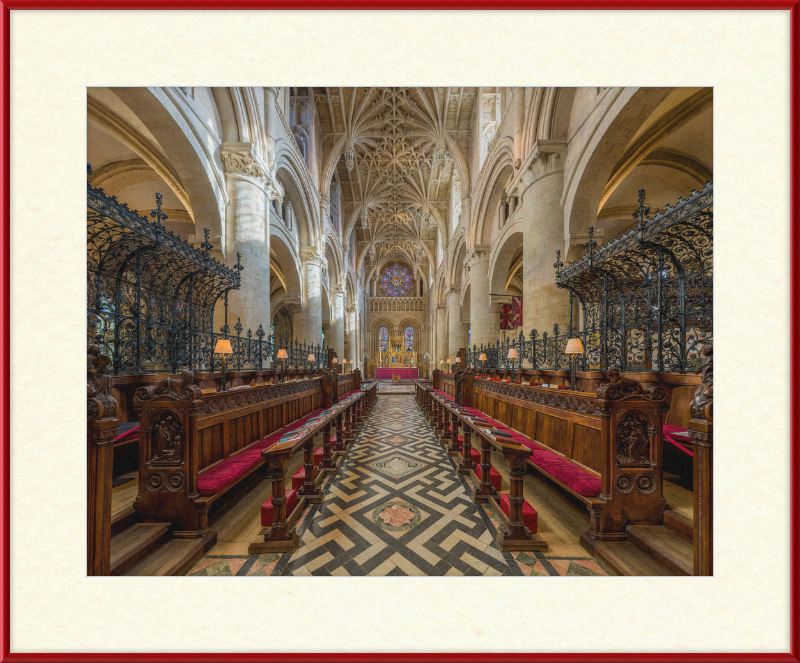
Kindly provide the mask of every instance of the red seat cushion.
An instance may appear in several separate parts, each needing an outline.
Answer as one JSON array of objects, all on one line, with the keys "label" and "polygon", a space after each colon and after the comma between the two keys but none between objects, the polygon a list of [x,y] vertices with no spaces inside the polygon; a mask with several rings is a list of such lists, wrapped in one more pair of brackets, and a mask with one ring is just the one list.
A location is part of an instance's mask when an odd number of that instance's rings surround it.
[{"label": "red seat cushion", "polygon": [[662,430],[664,439],[679,451],[689,456],[693,456],[693,451],[676,440],[671,434],[677,432],[687,432],[687,430],[676,425],[670,424],[662,424]]},{"label": "red seat cushion", "polygon": [[232,457],[204,472],[198,479],[198,492],[202,495],[214,495],[230,484],[235,482],[251,469],[262,461],[260,454],[262,449],[251,449],[243,453]]},{"label": "red seat cushion", "polygon": [[314,464],[317,465],[323,460],[324,456],[324,448],[321,446],[314,450],[313,459],[314,457]]},{"label": "red seat cushion", "polygon": [[[262,526],[271,526],[273,523],[273,516],[274,509],[272,503],[272,496],[261,506],[261,522]],[[294,509],[298,502],[297,491],[293,489],[285,492],[287,500],[286,505],[286,516],[288,517]]]},{"label": "red seat cushion", "polygon": [[[523,504],[523,523],[533,534],[537,533],[538,523],[538,513],[526,500]],[[509,517],[510,509],[509,494],[504,494],[500,496],[499,505],[507,517]]]},{"label": "red seat cushion", "polygon": [[118,442],[138,435],[138,433],[140,428],[139,424],[123,433],[120,434],[114,438],[114,442]]},{"label": "red seat cushion", "polygon": [[525,436],[508,428],[477,410],[469,408],[472,413],[488,421],[490,425],[500,430],[509,432],[512,436],[512,440],[532,450],[531,462],[576,493],[583,496],[596,496],[600,494],[601,483],[599,478],[583,470],[573,463],[553,452],[548,451]]}]

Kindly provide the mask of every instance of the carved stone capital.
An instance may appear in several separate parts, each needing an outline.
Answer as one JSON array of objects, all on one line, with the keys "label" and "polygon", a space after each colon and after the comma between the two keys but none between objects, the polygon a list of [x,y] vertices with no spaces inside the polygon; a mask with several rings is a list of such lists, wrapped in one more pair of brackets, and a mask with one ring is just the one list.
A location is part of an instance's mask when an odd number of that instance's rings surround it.
[{"label": "carved stone capital", "polygon": [[461,286],[460,284],[458,285],[451,285],[447,291],[447,297],[454,296],[458,296],[460,297],[461,290]]},{"label": "carved stone capital", "polygon": [[565,159],[567,152],[567,144],[562,142],[544,140],[540,140],[535,143],[532,149],[525,179],[530,179],[532,183],[545,176],[564,170]]},{"label": "carved stone capital", "polygon": [[311,246],[309,247],[302,247],[300,250],[300,259],[303,264],[310,264],[318,266],[321,269],[327,269],[328,266],[326,258],[322,255],[318,253],[316,247]]},{"label": "carved stone capital", "polygon": [[226,174],[230,177],[244,180],[249,182],[263,191],[269,200],[283,200],[283,188],[271,172],[269,168],[254,152],[252,143],[248,142],[239,143],[224,143],[220,152],[220,157],[224,166]]},{"label": "carved stone capital", "polygon": [[446,312],[447,308],[447,305],[445,304],[441,304],[436,306],[438,312],[439,311]]},{"label": "carved stone capital", "polygon": [[489,258],[490,247],[479,245],[474,246],[466,256],[465,263],[469,269],[471,268],[476,264],[490,260]]},{"label": "carved stone capital", "polygon": [[330,289],[332,295],[346,297],[346,287],[341,284],[333,284]]}]

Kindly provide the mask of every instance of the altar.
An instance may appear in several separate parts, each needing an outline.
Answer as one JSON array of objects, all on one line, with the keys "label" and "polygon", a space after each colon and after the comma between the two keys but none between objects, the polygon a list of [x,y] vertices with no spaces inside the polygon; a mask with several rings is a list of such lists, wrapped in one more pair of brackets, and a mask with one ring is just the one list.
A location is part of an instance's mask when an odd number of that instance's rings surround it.
[{"label": "altar", "polygon": [[418,378],[418,367],[390,367],[376,367],[375,372],[375,379],[382,379],[391,380],[394,375],[399,375],[401,380],[413,380]]}]

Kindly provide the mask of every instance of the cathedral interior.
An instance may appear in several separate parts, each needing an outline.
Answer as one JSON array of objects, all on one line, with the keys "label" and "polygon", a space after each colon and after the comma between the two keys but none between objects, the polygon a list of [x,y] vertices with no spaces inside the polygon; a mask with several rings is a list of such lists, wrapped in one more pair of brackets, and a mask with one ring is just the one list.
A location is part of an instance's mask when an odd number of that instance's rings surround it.
[{"label": "cathedral interior", "polygon": [[87,572],[91,575],[334,575],[697,576],[713,574],[713,88],[660,87],[297,87],[95,87],[87,90],[87,290],[89,519]]}]

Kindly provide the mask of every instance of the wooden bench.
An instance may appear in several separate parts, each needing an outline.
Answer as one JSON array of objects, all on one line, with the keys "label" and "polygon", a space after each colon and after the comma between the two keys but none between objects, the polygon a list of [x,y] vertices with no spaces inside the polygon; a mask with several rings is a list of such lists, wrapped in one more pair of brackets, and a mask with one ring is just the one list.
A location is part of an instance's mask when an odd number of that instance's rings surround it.
[{"label": "wooden bench", "polygon": [[[319,413],[315,418],[311,418],[295,436],[286,436],[280,441],[261,452],[267,466],[267,476],[272,482],[272,495],[262,506],[261,521],[267,528],[262,541],[251,543],[248,549],[249,554],[268,552],[291,552],[297,549],[299,540],[294,524],[308,502],[315,503],[322,502],[324,498],[320,488],[319,472],[336,471],[335,465],[329,471],[326,462],[330,464],[331,431],[335,428],[337,439],[343,441],[352,438],[347,432],[357,431],[367,413],[377,401],[377,383],[372,383],[363,390],[347,394],[344,399]],[[286,469],[291,458],[301,450],[304,455],[304,467],[292,477],[292,488],[286,492]],[[313,449],[315,436],[322,434],[323,454],[316,463]],[[356,412],[351,417],[343,435],[343,420],[348,412]]]},{"label": "wooden bench", "polygon": [[474,379],[466,371],[463,386],[463,400],[472,399],[475,411],[508,428],[513,435],[512,439],[530,449],[529,465],[585,503],[590,515],[590,525],[587,535],[594,539],[626,539],[625,527],[630,524],[661,525],[666,504],[663,495],[662,417],[667,406],[665,389],[655,388],[649,392],[625,382],[621,388],[602,384],[597,394]]},{"label": "wooden bench", "polygon": [[[457,457],[458,472],[464,473],[474,469],[471,451],[471,436],[475,435],[481,446],[480,474],[476,474],[477,488],[473,489],[472,498],[474,502],[490,502],[501,522],[497,536],[498,545],[502,551],[523,550],[547,550],[547,543],[537,532],[537,515],[532,506],[524,501],[522,485],[526,460],[531,451],[514,440],[505,438],[500,434],[490,432],[490,427],[497,422],[479,422],[476,418],[474,409],[460,406],[446,392],[417,384],[415,391],[424,411],[432,414],[432,423],[439,426],[442,433],[441,442],[449,445],[448,455]],[[500,495],[491,481],[491,449],[499,451],[508,464],[511,492],[507,495]],[[463,427],[463,435],[458,434],[459,427]],[[434,374],[434,384],[438,382],[438,376]]]},{"label": "wooden bench", "polygon": [[[144,521],[172,522],[174,536],[181,538],[201,538],[209,535],[208,512],[212,504],[256,472],[265,464],[260,452],[276,443],[285,432],[302,424],[332,402],[338,400],[335,381],[326,378],[323,372],[313,379],[203,394],[186,372],[183,377],[166,380],[159,385],[138,389],[134,402],[141,415],[141,435],[139,469],[139,493],[133,507]],[[351,407],[343,415],[345,424],[344,435],[348,435],[354,421]],[[341,386],[344,390],[359,383],[359,376],[350,374]]]}]

